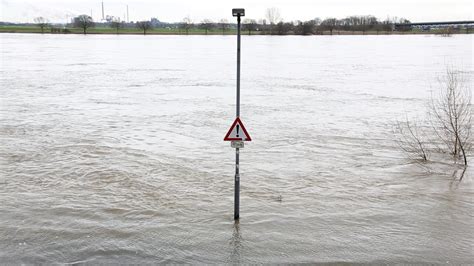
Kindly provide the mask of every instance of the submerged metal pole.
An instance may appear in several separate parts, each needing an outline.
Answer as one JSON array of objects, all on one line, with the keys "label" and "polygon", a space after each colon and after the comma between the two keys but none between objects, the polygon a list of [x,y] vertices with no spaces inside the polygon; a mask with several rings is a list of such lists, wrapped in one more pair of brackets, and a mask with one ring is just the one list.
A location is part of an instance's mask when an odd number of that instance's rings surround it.
[{"label": "submerged metal pole", "polygon": [[234,203],[234,220],[238,220],[240,215],[239,216],[240,198],[240,184],[239,165],[239,148],[236,148],[236,157],[235,176],[235,184]]},{"label": "submerged metal pole", "polygon": [[[239,149],[243,147],[243,141],[251,141],[250,137],[243,126],[240,120],[240,69],[241,47],[241,17],[245,15],[245,10],[242,8],[233,8],[232,11],[232,15],[237,18],[237,66],[236,89],[236,118],[231,128],[224,139],[225,140],[232,140],[231,146],[236,149],[235,175],[234,184],[234,220],[238,220],[240,215],[239,206],[240,208],[240,189],[239,156]],[[232,131],[235,125],[236,127],[236,134],[232,138],[228,138]],[[243,137],[239,137],[239,126],[241,126],[243,131],[242,134],[247,134]]]},{"label": "submerged metal pole", "polygon": [[[241,43],[241,35],[240,30],[241,16],[242,15],[238,14],[237,19],[237,78],[236,101],[236,117],[240,117],[240,65]],[[239,162],[239,148],[236,148],[236,152],[235,175],[235,180],[234,203],[234,220],[238,220],[240,215],[239,213],[240,201],[240,185]]]}]

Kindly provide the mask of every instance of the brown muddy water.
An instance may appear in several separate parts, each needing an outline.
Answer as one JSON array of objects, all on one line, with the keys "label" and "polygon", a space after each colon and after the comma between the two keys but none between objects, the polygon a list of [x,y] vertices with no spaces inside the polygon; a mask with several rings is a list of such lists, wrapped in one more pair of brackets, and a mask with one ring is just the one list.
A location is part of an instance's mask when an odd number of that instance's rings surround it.
[{"label": "brown muddy water", "polygon": [[242,118],[253,139],[241,152],[241,219],[238,225],[233,223],[233,184],[234,150],[222,140],[234,117],[235,77],[235,38],[231,36],[101,36],[1,34],[0,145],[0,263],[160,263],[299,263],[303,262],[416,263],[474,263],[473,172],[470,168],[462,182],[453,181],[457,168],[450,162],[438,161],[427,163],[428,171],[407,159],[397,146],[392,130],[395,121],[409,115],[422,115],[438,76],[444,72],[446,64],[462,67],[469,75],[473,74],[473,37],[464,35],[447,38],[432,36],[343,36],[287,37],[243,36]]}]

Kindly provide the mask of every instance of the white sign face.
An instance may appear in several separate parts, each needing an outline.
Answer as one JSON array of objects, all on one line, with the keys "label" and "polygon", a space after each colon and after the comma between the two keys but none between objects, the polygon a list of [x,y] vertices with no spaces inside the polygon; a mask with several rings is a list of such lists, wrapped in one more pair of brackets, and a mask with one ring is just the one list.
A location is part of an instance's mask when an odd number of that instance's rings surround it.
[{"label": "white sign face", "polygon": [[237,117],[226,135],[224,139],[224,141],[251,141],[251,138],[239,117]]},{"label": "white sign face", "polygon": [[244,148],[244,142],[242,141],[231,141],[231,147],[234,148]]}]

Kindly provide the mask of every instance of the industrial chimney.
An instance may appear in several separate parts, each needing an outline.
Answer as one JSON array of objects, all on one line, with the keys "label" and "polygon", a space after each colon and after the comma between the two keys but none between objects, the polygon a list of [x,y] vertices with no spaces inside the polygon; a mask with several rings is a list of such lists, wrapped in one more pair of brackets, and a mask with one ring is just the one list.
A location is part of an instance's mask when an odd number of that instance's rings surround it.
[{"label": "industrial chimney", "polygon": [[102,0],[102,20],[104,21],[105,20],[104,11],[104,4]]}]

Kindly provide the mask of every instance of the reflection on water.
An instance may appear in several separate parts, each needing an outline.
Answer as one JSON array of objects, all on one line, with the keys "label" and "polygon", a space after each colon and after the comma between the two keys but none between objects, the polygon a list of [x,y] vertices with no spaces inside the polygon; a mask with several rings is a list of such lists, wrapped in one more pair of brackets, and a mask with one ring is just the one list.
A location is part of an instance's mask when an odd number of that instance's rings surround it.
[{"label": "reflection on water", "polygon": [[239,221],[236,221],[233,227],[233,230],[232,237],[229,242],[229,246],[230,254],[228,262],[231,263],[229,262],[237,263],[242,261],[241,258],[241,250],[243,245],[242,243],[243,241],[242,236],[240,230],[240,226]]},{"label": "reflection on water", "polygon": [[398,149],[392,133],[393,122],[408,113],[422,115],[433,84],[448,62],[472,72],[472,36],[437,37],[433,36],[327,36],[300,37],[243,36],[242,117],[253,139],[241,152],[241,223],[233,224],[233,191],[234,151],[222,139],[233,119],[235,90],[235,38],[231,36],[103,36],[2,34],[0,109],[0,261],[7,263],[157,263],[302,263],[326,262],[395,263],[473,263],[473,194],[472,169],[468,169],[462,182],[453,181],[454,166],[449,162],[430,162],[426,166],[429,171],[408,160]]}]

